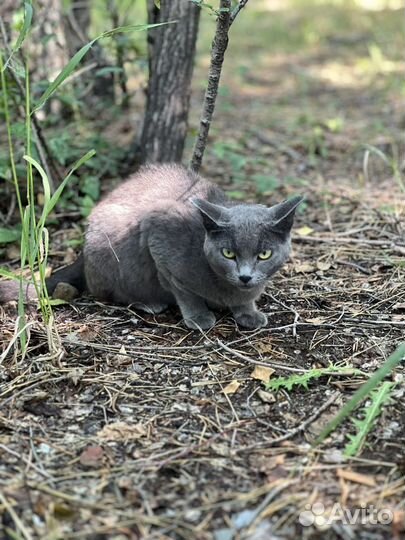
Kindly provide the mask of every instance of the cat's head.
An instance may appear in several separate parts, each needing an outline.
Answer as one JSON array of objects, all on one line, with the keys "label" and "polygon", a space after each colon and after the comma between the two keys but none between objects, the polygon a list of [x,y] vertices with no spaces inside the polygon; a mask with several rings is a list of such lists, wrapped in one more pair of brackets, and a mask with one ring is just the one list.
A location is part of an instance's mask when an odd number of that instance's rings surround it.
[{"label": "cat's head", "polygon": [[289,257],[290,249],[290,233],[293,223],[295,210],[302,201],[302,197],[297,196],[271,207],[253,204],[244,204],[227,207],[212,203],[203,199],[192,199],[192,203],[197,207],[200,212],[206,233],[204,251],[209,264],[216,274],[240,289],[248,289],[264,285],[269,278],[282,267]]}]

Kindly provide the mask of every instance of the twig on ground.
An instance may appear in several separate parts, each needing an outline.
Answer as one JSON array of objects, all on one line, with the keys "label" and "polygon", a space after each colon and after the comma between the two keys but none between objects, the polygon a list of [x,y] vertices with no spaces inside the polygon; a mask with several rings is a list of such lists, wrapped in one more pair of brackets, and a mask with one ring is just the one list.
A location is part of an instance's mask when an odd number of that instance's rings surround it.
[{"label": "twig on ground", "polygon": [[[5,509],[11,517],[14,523],[16,530],[22,535],[25,540],[32,540],[32,536],[23,523],[20,519],[16,512],[14,511],[13,506],[6,498],[0,490],[0,501]],[[13,538],[11,536],[5,533],[9,538]]]},{"label": "twig on ground", "polygon": [[[217,339],[217,344],[224,350],[242,360],[250,363],[256,365],[268,367],[273,367],[276,365],[271,362],[260,361],[254,360],[243,354],[235,350],[224,344],[221,340]],[[306,373],[307,370],[300,368],[295,368],[287,366],[282,366],[278,364],[277,367],[284,370],[289,371],[302,373]]]},{"label": "twig on ground", "polygon": [[396,253],[401,255],[405,255],[405,246],[403,247],[392,242],[388,240],[375,240],[354,238],[330,236],[321,237],[319,236],[293,236],[293,242],[316,243],[348,244],[361,244],[373,246],[379,246],[390,250],[391,252]]},{"label": "twig on ground", "polygon": [[280,443],[284,441],[292,438],[299,433],[303,431],[323,413],[327,408],[334,403],[341,393],[340,391],[336,391],[316,410],[317,411],[295,428],[289,430],[288,433],[274,439],[268,440],[262,442],[258,442],[253,445],[248,446],[241,449],[243,452],[258,448],[273,446]]},{"label": "twig on ground", "polygon": [[296,330],[298,322],[298,321],[300,317],[299,313],[292,307],[287,305],[280,300],[275,297],[271,294],[267,292],[264,295],[270,298],[275,302],[294,314],[294,320],[292,328],[292,334],[295,339],[296,335]]},{"label": "twig on ground", "polygon": [[0,444],[0,449],[1,449],[11,455],[18,458],[18,459],[23,461],[28,467],[29,468],[31,468],[41,475],[48,479],[51,479],[52,477],[50,474],[33,464],[31,460],[7,447],[7,446],[1,443]]}]

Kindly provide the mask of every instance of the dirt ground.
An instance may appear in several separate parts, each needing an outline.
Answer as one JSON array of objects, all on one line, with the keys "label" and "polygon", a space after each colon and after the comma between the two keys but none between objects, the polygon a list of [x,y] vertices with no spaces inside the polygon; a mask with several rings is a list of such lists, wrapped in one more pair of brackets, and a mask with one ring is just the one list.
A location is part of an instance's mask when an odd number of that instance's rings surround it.
[{"label": "dirt ground", "polygon": [[[300,192],[307,198],[295,222],[292,260],[271,282],[259,305],[269,316],[269,326],[257,332],[240,331],[227,313],[220,314],[217,326],[204,335],[184,328],[176,308],[156,317],[85,298],[54,311],[58,332],[53,355],[46,350],[46,332],[32,309],[29,350],[24,361],[9,352],[0,362],[0,539],[194,539],[198,540],[405,539],[405,459],[404,364],[396,368],[389,379],[397,384],[357,458],[347,459],[342,452],[357,426],[347,420],[318,447],[312,444],[322,428],[405,338],[405,207],[403,171],[405,114],[402,52],[398,11],[362,12],[317,7],[271,11],[263,1],[251,13],[241,14],[234,27],[204,173],[219,183],[234,197],[270,203]],[[332,366],[342,367],[290,389],[266,390],[265,382]],[[14,306],[0,307],[1,341],[3,352],[15,333]],[[197,118],[208,56],[199,54],[192,108]],[[76,225],[53,236],[53,265],[63,262],[64,240],[78,234]],[[213,30],[208,22],[203,28],[203,38]],[[333,520],[337,507],[347,514]],[[363,512],[350,522],[350,514],[358,510]]]}]

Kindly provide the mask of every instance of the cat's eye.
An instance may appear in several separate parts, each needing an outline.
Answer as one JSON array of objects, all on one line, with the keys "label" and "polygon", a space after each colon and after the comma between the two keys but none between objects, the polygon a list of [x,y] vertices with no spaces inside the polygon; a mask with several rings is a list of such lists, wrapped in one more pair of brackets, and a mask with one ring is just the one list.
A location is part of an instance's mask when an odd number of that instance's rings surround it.
[{"label": "cat's eye", "polygon": [[236,258],[236,254],[233,251],[226,248],[222,248],[221,252],[224,257],[228,259],[234,259]]},{"label": "cat's eye", "polygon": [[271,257],[272,253],[272,251],[270,250],[264,250],[258,254],[258,258],[261,260],[267,260]]}]

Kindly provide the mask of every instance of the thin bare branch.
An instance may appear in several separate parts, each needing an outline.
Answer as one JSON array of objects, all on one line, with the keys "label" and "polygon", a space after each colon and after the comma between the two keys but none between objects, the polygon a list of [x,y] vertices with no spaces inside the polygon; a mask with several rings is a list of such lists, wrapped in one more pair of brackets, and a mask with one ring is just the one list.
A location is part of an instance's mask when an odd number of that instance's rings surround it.
[{"label": "thin bare branch", "polygon": [[232,25],[232,24],[241,10],[245,7],[248,2],[248,0],[240,0],[239,3],[232,12],[231,15],[230,21],[230,25]]},{"label": "thin bare branch", "polygon": [[231,0],[220,0],[220,9],[217,21],[217,25],[211,52],[211,61],[209,71],[207,87],[204,98],[202,116],[201,114],[199,133],[195,145],[191,162],[191,167],[194,171],[198,172],[201,166],[202,161],[208,137],[210,127],[214,111],[225,52],[228,44],[228,32],[231,20]]}]

